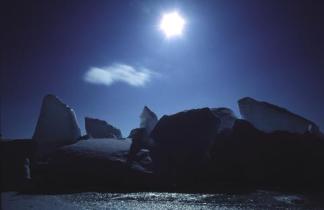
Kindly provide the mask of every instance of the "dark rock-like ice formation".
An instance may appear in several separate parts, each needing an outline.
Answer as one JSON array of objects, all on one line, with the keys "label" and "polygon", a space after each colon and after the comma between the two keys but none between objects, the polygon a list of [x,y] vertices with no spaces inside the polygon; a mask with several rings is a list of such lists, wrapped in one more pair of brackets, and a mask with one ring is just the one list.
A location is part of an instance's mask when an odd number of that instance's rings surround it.
[{"label": "dark rock-like ice formation", "polygon": [[247,97],[239,100],[238,103],[241,115],[246,120],[250,122],[257,128],[261,130],[266,132],[281,131],[288,131],[294,133],[303,133],[308,132],[315,133],[319,133],[319,129],[317,125],[309,120],[306,119],[283,108],[266,102],[261,102],[251,98]]},{"label": "dark rock-like ice formation", "polygon": [[122,135],[120,130],[107,123],[107,122],[103,120],[86,117],[85,120],[85,127],[87,134],[90,138],[122,138]]},{"label": "dark rock-like ice formation", "polygon": [[36,157],[39,158],[43,157],[51,153],[59,147],[70,144],[75,143],[81,135],[81,134],[74,111],[68,106],[59,100],[56,96],[52,95],[46,95],[43,100],[41,109],[37,124],[32,138],[35,143],[36,147]]},{"label": "dark rock-like ice formation", "polygon": [[127,137],[128,138],[133,138],[136,134],[140,128],[135,128],[133,129],[132,129]]},{"label": "dark rock-like ice formation", "polygon": [[235,121],[237,118],[232,110],[228,108],[222,107],[220,108],[211,108],[212,113],[220,120],[219,132],[220,132],[226,129],[232,129],[233,125],[234,125]]},{"label": "dark rock-like ice formation", "polygon": [[16,140],[4,140],[0,141],[0,145],[1,151],[0,153],[1,163],[0,178],[1,176],[1,190],[15,190],[19,189],[25,185],[27,181],[31,178],[30,175],[30,168],[29,161],[32,156],[32,151],[33,151],[31,139],[20,139]]},{"label": "dark rock-like ice formation", "polygon": [[208,159],[208,153],[218,131],[220,120],[216,118],[209,108],[203,108],[201,109],[195,109],[178,113],[173,115],[166,115],[161,118],[151,134],[154,144],[151,153],[155,169],[158,173],[167,174],[176,174],[181,176],[181,172],[187,171],[192,169],[193,171],[203,165]]},{"label": "dark rock-like ice formation", "polygon": [[238,119],[230,132],[219,135],[214,143],[211,154],[212,163],[211,167],[212,169],[209,173],[213,179],[237,183],[243,183],[251,185],[258,185],[258,184],[271,186],[294,187],[318,187],[323,185],[322,177],[324,173],[324,167],[322,163],[324,159],[323,148],[324,150],[324,141],[318,135],[307,132],[302,134],[287,132],[289,131],[276,131],[269,133],[258,130],[249,122],[245,120]]}]

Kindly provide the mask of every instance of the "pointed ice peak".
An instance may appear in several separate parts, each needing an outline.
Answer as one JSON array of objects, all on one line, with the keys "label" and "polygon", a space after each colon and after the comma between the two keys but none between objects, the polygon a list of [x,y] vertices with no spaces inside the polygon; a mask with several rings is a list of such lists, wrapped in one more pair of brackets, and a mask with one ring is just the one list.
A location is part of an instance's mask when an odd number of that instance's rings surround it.
[{"label": "pointed ice peak", "polygon": [[74,111],[67,105],[57,98],[55,95],[49,94],[44,97],[42,103],[40,114],[37,123],[34,133],[33,137],[33,141],[35,141],[37,146],[36,151],[36,157],[42,157],[47,155],[54,151],[58,147],[73,143],[77,141],[81,134]]},{"label": "pointed ice peak", "polygon": [[146,106],[145,106],[140,116],[140,128],[145,128],[148,133],[150,133],[152,131],[156,124],[158,120],[158,119],[155,113],[152,111]]},{"label": "pointed ice peak", "polygon": [[141,117],[151,116],[153,118],[157,118],[156,114],[150,109],[146,106],[145,105],[141,114]]}]

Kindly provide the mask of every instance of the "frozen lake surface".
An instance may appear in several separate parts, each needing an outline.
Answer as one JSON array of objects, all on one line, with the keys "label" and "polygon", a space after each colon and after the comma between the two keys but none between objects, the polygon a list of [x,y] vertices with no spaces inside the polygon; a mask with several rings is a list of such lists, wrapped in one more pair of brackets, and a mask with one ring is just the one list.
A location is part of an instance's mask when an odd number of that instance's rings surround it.
[{"label": "frozen lake surface", "polygon": [[262,209],[323,209],[320,203],[313,199],[302,195],[294,194],[282,193],[267,191],[255,191],[255,192],[240,194],[228,194],[224,193],[216,194],[205,194],[199,193],[195,194],[183,193],[149,192],[123,193],[111,193],[89,192],[65,194],[44,194],[40,195],[30,194],[20,194],[16,192],[6,192],[1,194],[2,205],[2,209],[37,209],[41,210],[46,209],[187,209]]}]

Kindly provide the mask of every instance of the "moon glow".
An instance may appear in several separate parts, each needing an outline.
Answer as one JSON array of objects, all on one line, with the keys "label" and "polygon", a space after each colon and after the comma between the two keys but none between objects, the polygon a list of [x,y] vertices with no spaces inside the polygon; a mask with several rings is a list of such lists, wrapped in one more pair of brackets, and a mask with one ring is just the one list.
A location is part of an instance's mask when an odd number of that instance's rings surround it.
[{"label": "moon glow", "polygon": [[183,17],[176,11],[174,11],[172,12],[163,14],[162,19],[161,17],[160,27],[159,27],[161,31],[165,34],[166,38],[168,38],[180,36],[183,34],[183,30],[186,22],[185,21]]}]

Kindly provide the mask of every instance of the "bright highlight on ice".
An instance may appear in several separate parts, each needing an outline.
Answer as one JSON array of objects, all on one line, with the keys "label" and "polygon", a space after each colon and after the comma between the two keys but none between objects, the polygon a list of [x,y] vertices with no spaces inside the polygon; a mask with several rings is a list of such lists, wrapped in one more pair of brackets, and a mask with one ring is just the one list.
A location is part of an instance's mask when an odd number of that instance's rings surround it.
[{"label": "bright highlight on ice", "polygon": [[174,12],[164,14],[162,17],[160,24],[160,30],[162,30],[167,38],[169,38],[182,35],[185,24],[185,20],[181,17],[177,11],[172,11]]}]

